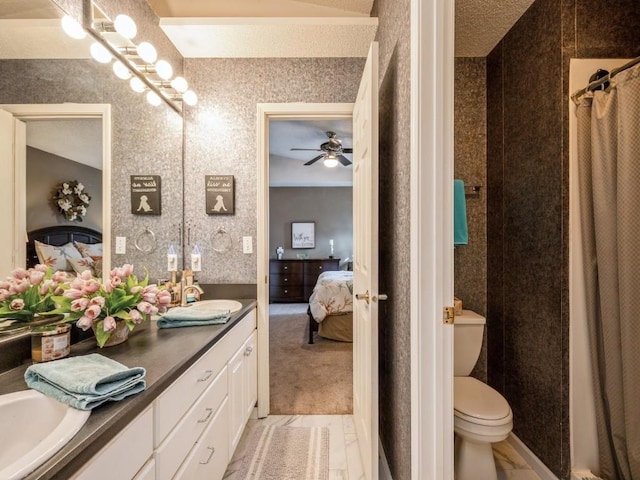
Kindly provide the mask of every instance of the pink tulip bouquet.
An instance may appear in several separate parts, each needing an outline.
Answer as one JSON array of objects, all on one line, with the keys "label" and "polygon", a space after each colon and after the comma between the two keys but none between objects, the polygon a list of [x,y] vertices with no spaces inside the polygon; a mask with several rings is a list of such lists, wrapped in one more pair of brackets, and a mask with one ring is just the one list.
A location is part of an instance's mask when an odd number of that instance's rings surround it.
[{"label": "pink tulip bouquet", "polygon": [[55,308],[53,297],[62,293],[62,286],[67,277],[64,272],[55,272],[48,266],[39,264],[29,269],[19,268],[12,271],[10,276],[0,283],[0,318],[14,318],[26,322],[33,320],[37,315],[49,312]]},{"label": "pink tulip bouquet", "polygon": [[112,269],[107,283],[103,284],[86,271],[62,286],[62,293],[52,298],[59,307],[50,313],[68,313],[66,321],[77,321],[77,326],[85,330],[93,327],[99,347],[103,347],[116,328],[118,322],[124,321],[130,331],[152,315],[165,312],[171,300],[170,292],[159,288],[154,284],[148,284],[148,273],[141,282],[133,273],[133,266],[128,264]]}]

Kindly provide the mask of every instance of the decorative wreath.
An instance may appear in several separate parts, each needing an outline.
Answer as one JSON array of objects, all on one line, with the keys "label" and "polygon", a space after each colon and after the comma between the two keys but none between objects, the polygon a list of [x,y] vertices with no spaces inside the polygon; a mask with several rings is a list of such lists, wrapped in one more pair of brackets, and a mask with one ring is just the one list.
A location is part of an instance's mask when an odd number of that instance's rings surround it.
[{"label": "decorative wreath", "polygon": [[90,203],[91,197],[84,189],[84,185],[76,180],[61,183],[55,187],[55,192],[52,198],[52,205],[58,211],[68,220],[82,222],[82,218],[86,215],[87,209]]}]

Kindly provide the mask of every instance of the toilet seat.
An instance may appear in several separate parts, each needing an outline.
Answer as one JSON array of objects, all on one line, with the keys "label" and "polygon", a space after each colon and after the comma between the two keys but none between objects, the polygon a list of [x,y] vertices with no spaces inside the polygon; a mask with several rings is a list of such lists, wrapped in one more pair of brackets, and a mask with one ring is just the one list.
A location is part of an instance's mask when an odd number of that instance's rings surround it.
[{"label": "toilet seat", "polygon": [[512,412],[507,401],[502,395],[492,388],[484,383],[472,377],[454,377],[454,414],[457,419],[462,420],[466,423],[491,427],[503,426],[512,422]]}]

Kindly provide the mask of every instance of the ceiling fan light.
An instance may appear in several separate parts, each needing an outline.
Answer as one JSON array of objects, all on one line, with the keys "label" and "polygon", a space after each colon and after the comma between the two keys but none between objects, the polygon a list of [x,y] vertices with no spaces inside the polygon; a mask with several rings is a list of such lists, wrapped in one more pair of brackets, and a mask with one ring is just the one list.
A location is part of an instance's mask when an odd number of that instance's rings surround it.
[{"label": "ceiling fan light", "polygon": [[334,168],[339,164],[338,160],[335,156],[331,155],[327,155],[324,160],[323,162],[326,167],[330,168]]}]

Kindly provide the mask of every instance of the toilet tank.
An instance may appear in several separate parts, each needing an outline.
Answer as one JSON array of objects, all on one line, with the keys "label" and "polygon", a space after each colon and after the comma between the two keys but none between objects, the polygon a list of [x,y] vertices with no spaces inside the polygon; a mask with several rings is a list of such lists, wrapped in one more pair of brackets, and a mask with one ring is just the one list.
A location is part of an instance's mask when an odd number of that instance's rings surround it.
[{"label": "toilet tank", "polygon": [[454,376],[468,376],[473,369],[478,359],[482,345],[484,329],[486,321],[484,317],[470,310],[463,310],[461,315],[455,315],[454,332]]}]

